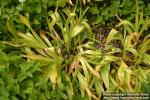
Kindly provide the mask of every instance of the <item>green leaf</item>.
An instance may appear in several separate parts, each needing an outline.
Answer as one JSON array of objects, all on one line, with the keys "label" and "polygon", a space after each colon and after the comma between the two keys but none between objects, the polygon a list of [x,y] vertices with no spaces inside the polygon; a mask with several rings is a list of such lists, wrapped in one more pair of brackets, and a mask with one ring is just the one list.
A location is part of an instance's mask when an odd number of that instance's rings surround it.
[{"label": "green leaf", "polygon": [[76,24],[78,25],[74,26],[70,33],[70,37],[72,38],[79,34],[84,28],[84,26],[80,24]]},{"label": "green leaf", "polygon": [[58,75],[57,68],[56,64],[51,64],[53,65],[50,65],[48,70],[48,74],[52,83],[56,84]]},{"label": "green leaf", "polygon": [[[119,24],[115,26],[118,27],[122,25],[124,25],[125,28],[127,28],[128,32],[130,32],[132,30],[136,29],[134,28],[134,25],[130,21],[127,21],[127,20],[122,20],[121,18]],[[130,31],[129,30],[130,30]]]},{"label": "green leaf", "polygon": [[30,23],[30,21],[22,15],[19,15],[19,17],[22,23],[24,24],[29,28],[31,28]]},{"label": "green leaf", "polygon": [[56,54],[55,49],[54,47],[48,47],[50,48],[45,48],[44,51],[50,56],[54,58],[56,58]]},{"label": "green leaf", "polygon": [[24,57],[34,60],[39,60],[49,62],[51,61],[51,59],[47,57],[41,56],[43,55],[33,54],[30,54],[26,55],[21,55]]},{"label": "green leaf", "polygon": [[[139,28],[139,27],[141,23],[140,24],[139,15],[139,8],[137,0],[136,1],[136,9],[135,22],[135,28],[137,33]],[[143,17],[142,15],[141,17]],[[142,13],[143,13],[143,12],[142,11]]]},{"label": "green leaf", "polygon": [[0,51],[0,69],[3,68],[4,68],[8,67],[9,63],[8,61],[9,61],[8,57],[5,53]]},{"label": "green leaf", "polygon": [[118,78],[120,85],[123,85],[124,83],[124,77],[125,79],[124,74],[125,70],[124,67],[124,63],[125,62],[121,61],[121,64],[118,71]]},{"label": "green leaf", "polygon": [[94,75],[98,78],[100,79],[100,77],[99,72],[92,68],[92,66],[88,63],[86,59],[83,58],[84,61],[87,67],[93,74]]},{"label": "green leaf", "polygon": [[39,19],[34,19],[33,23],[37,25],[39,25],[41,23],[37,20]]},{"label": "green leaf", "polygon": [[149,65],[150,65],[150,55],[145,53],[141,56],[143,56],[143,62]]},{"label": "green leaf", "polygon": [[[120,84],[120,85],[124,85],[125,79],[125,77],[126,79],[125,74],[129,77],[133,72],[132,71],[127,65],[127,64],[122,61],[124,60],[121,60],[121,62],[118,72],[118,77]],[[126,78],[129,79],[131,78]]]},{"label": "green leaf", "polygon": [[50,15],[52,19],[51,23],[49,19],[48,18],[47,16],[47,23],[50,31],[51,30],[52,30],[55,24],[60,20],[60,16],[56,10],[55,12]]},{"label": "green leaf", "polygon": [[114,80],[111,75],[109,75],[110,81],[110,85],[109,90],[108,88],[106,92],[110,93],[116,91],[116,90],[118,87],[118,85],[116,81],[115,82],[115,78]]},{"label": "green leaf", "polygon": [[115,78],[114,80],[112,76],[108,76],[110,77],[110,80],[114,86],[118,87],[118,85],[116,81],[115,82]]},{"label": "green leaf", "polygon": [[126,91],[133,92],[133,90],[131,86],[131,83],[130,74],[126,72],[124,74],[125,79],[124,77],[125,81],[126,87],[125,86]]},{"label": "green leaf", "polygon": [[98,7],[94,6],[95,7],[90,7],[89,11],[93,14],[99,14],[100,11],[99,11]]},{"label": "green leaf", "polygon": [[148,27],[150,24],[150,19],[148,18],[147,17],[144,23],[144,24],[140,30],[138,34],[140,36],[144,31],[148,29]]},{"label": "green leaf", "polygon": [[52,47],[52,45],[50,41],[47,37],[46,35],[41,32],[40,35],[40,36],[46,44],[50,47]]},{"label": "green leaf", "polygon": [[[25,17],[21,15],[19,15],[19,17],[22,22],[23,23],[30,29],[35,39],[43,45],[45,45],[46,47],[46,45],[39,36],[32,28],[30,24],[30,21]],[[30,36],[31,36],[31,35],[30,34]]]},{"label": "green leaf", "polygon": [[131,52],[135,57],[138,57],[138,53],[136,49],[129,47],[124,49],[126,50],[125,51]]},{"label": "green leaf", "polygon": [[83,76],[80,72],[78,72],[77,76],[79,80],[80,84],[80,87],[81,85],[82,89],[86,90],[84,89],[88,88],[88,83],[87,78]]},{"label": "green leaf", "polygon": [[10,31],[13,35],[15,39],[17,36],[16,34],[17,32],[15,25],[13,21],[13,18],[10,17],[7,21],[7,27],[8,31]]},{"label": "green leaf", "polygon": [[[40,39],[40,41],[37,40],[37,39],[34,38],[31,34],[31,33],[28,32],[27,34],[21,33],[21,32],[18,33],[19,36],[23,38],[18,38],[18,39],[16,39],[16,40],[18,43],[21,43],[21,44],[29,47],[34,47],[34,48],[46,48],[48,46]],[[40,42],[41,41],[41,42]]]},{"label": "green leaf", "polygon": [[95,80],[94,83],[95,88],[98,96],[101,97],[103,92],[104,92],[103,84],[102,81]]},{"label": "green leaf", "polygon": [[89,54],[93,56],[95,55],[99,55],[99,57],[102,53],[101,54],[100,50],[92,51],[94,50],[87,50],[82,53],[84,54]]},{"label": "green leaf", "polygon": [[65,3],[69,1],[67,0],[57,0],[56,2],[56,6],[63,7],[67,4]]},{"label": "green leaf", "polygon": [[85,29],[86,27],[88,37],[92,37],[94,33],[93,33],[90,25],[88,24],[86,19],[83,19],[81,23],[84,27]]},{"label": "green leaf", "polygon": [[141,66],[138,67],[138,68],[141,74],[145,80],[147,80],[147,76],[145,72],[141,67],[140,69]]},{"label": "green leaf", "polygon": [[101,76],[106,88],[109,89],[110,85],[109,87],[109,74],[110,68],[110,64],[106,64],[108,65],[104,65],[101,69],[101,73],[100,71],[101,75]]},{"label": "green leaf", "polygon": [[150,47],[149,44],[150,46],[150,39],[149,39],[145,41],[140,45],[139,55],[140,54],[142,54],[146,52]]},{"label": "green leaf", "polygon": [[32,78],[33,76],[31,72],[29,71],[28,70],[27,75]]},{"label": "green leaf", "polygon": [[41,13],[42,8],[41,5],[37,5],[35,8],[35,9],[37,13]]},{"label": "green leaf", "polygon": [[106,55],[103,57],[102,58],[102,62],[101,60],[100,64],[104,65],[113,61],[118,61],[119,59],[119,57],[112,56]]},{"label": "green leaf", "polygon": [[87,67],[86,62],[84,58],[79,56],[80,57],[78,57],[81,63],[83,71],[84,71],[85,76],[89,82],[90,78],[89,73]]},{"label": "green leaf", "polygon": [[112,40],[121,40],[122,44],[125,44],[123,42],[123,38],[121,34],[117,31],[114,29],[112,29],[109,34],[107,38],[106,37],[106,41],[105,44],[109,44]]},{"label": "green leaf", "polygon": [[[41,49],[35,49],[38,53],[42,55],[42,56],[49,57],[47,54],[46,52],[45,54],[45,51]],[[32,52],[31,54],[33,54]],[[30,54],[30,53],[29,52],[29,54]]]}]

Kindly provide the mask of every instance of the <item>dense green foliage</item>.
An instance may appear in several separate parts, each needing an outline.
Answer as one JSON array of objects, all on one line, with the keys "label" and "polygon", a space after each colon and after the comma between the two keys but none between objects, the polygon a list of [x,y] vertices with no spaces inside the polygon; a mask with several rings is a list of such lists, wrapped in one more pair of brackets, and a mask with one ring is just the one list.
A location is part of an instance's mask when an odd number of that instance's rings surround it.
[{"label": "dense green foliage", "polygon": [[150,20],[149,16],[150,12],[149,0],[17,0],[1,0],[0,3],[0,74],[0,100],[94,100],[102,99],[102,93],[106,92],[110,93],[131,92],[137,93],[138,92],[143,92],[150,93],[150,78],[149,80],[150,72],[150,37],[149,32]]}]

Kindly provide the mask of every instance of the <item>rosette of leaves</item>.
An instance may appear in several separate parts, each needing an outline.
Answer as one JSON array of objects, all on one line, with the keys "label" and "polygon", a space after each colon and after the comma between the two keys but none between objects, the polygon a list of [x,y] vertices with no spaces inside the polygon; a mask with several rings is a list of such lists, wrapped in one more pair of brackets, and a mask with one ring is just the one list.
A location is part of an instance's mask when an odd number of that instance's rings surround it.
[{"label": "rosette of leaves", "polygon": [[66,59],[66,55],[67,55],[69,59],[69,55],[70,57],[72,50],[75,54],[74,48],[75,50],[76,46],[83,42],[83,41],[87,36],[91,37],[92,35],[92,30],[88,24],[86,19],[84,18],[83,17],[87,9],[85,11],[81,12],[79,17],[75,12],[75,10],[72,11],[67,8],[62,11],[60,15],[56,9],[54,12],[49,13],[49,17],[47,14],[46,18],[49,30],[50,31],[41,31],[38,33],[33,29],[30,23],[29,19],[19,14],[19,18],[22,23],[27,27],[27,31],[23,32],[16,30],[14,22],[12,19],[9,19],[7,23],[7,27],[9,31],[13,34],[14,38],[9,42],[4,42],[7,44],[20,48],[26,54],[22,54],[22,56],[27,58],[27,60],[36,60],[40,62],[42,66],[47,66],[46,70],[43,69],[44,75],[43,74],[43,79],[46,83],[49,77],[53,85],[53,88],[58,85],[61,84],[61,79],[60,72],[63,67],[62,67],[66,62],[63,60]]},{"label": "rosette of leaves", "polygon": [[[136,10],[135,23],[131,23],[130,21],[120,19],[118,16],[120,23],[115,27],[118,27],[123,26],[123,30],[121,32],[114,29],[111,30],[106,40],[105,47],[107,48],[106,50],[108,53],[117,57],[119,57],[119,59],[118,61],[114,61],[115,64],[113,65],[112,63],[112,71],[114,70],[115,75],[113,76],[118,86],[118,88],[120,91],[127,92],[141,92],[141,85],[149,82],[148,81],[147,75],[149,74],[150,69],[149,64],[150,66],[150,59],[149,61],[150,56],[149,52],[150,48],[149,45],[150,43],[149,34],[146,34],[146,30],[147,30],[150,24],[150,20],[147,16],[145,20],[143,17],[143,12],[139,10],[138,4],[136,2]],[[122,33],[123,31],[123,35]]]},{"label": "rosette of leaves", "polygon": [[28,57],[26,58],[40,61],[42,65],[50,66],[47,68],[47,72],[45,69],[45,72],[44,77],[49,77],[52,83],[56,85],[57,83],[58,85],[60,81],[60,77],[59,73],[60,69],[61,62],[62,64],[63,59],[60,54],[59,48],[54,47],[48,39],[43,32],[40,32],[39,36],[32,28],[28,19],[21,15],[19,15],[19,17],[22,23],[26,25],[29,29],[30,31],[26,33],[21,32],[17,31],[13,25],[13,21],[10,19],[7,24],[8,28],[8,29],[12,34],[13,32],[14,39],[9,43],[8,44],[19,47],[23,50],[22,51],[26,53],[26,55],[21,55],[24,57]]},{"label": "rosette of leaves", "polygon": [[[92,42],[88,42],[88,43],[78,46],[78,54],[75,56],[73,61],[69,68],[69,74],[73,74],[71,75],[75,77],[79,80],[81,94],[83,97],[87,95],[90,100],[92,99],[96,99],[97,100],[101,99],[102,93],[108,91],[116,92],[115,91],[117,90],[113,90],[118,86],[114,79],[113,78],[110,73],[111,69],[111,63],[119,60],[119,57],[114,56],[103,52],[103,50],[98,49],[94,47],[94,43]],[[112,85],[116,84],[115,85],[115,86]]]},{"label": "rosette of leaves", "polygon": [[[71,10],[68,8],[66,8],[61,11],[60,10],[60,15],[56,10],[53,14],[53,12],[49,12],[49,16],[47,16],[47,22],[49,30],[48,34],[53,38],[53,43],[56,44],[61,47],[65,47],[64,51],[66,50],[68,54],[69,52],[73,50],[84,41],[87,37],[91,37],[94,36],[92,32],[92,30],[88,23],[87,24],[87,19],[83,17],[88,9],[88,8],[84,10],[86,11],[81,10],[79,15],[77,14],[75,10]],[[59,30],[60,30],[60,32],[56,32]],[[67,18],[65,17],[66,15],[67,17]],[[49,17],[50,15],[50,19]]]},{"label": "rosette of leaves", "polygon": [[147,17],[145,20],[143,17],[143,12],[139,12],[138,4],[137,7],[135,19],[135,23],[132,23],[126,20],[123,20],[119,18],[121,22],[115,27],[123,26],[123,30],[117,31],[116,29],[112,29],[107,37],[104,45],[103,50],[102,50],[95,48],[93,42],[89,42],[85,44],[78,46],[78,54],[75,56],[73,61],[69,68],[69,73],[71,74],[78,79],[80,86],[81,95],[84,97],[84,96],[88,95],[89,99],[100,99],[103,92],[113,93],[126,92],[142,92],[141,88],[142,84],[147,84],[148,82],[148,76],[150,69],[149,65],[150,63],[149,56],[150,58],[149,49],[150,49],[149,44],[150,42],[149,35],[143,33],[147,30],[149,23],[150,25],[150,19]]}]

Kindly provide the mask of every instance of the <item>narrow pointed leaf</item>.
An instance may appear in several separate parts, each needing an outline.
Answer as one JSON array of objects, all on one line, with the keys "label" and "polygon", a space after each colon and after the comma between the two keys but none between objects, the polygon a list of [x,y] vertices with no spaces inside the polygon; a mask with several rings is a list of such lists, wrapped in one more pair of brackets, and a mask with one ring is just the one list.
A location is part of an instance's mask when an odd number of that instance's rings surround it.
[{"label": "narrow pointed leaf", "polygon": [[84,26],[79,24],[78,24],[71,30],[70,35],[71,39],[72,38],[79,34],[84,28]]},{"label": "narrow pointed leaf", "polygon": [[139,52],[141,54],[145,53],[150,47],[149,44],[150,46],[150,39],[148,40],[143,42],[141,45]]},{"label": "narrow pointed leaf", "polygon": [[46,53],[50,56],[54,58],[56,57],[55,50],[55,48],[53,47],[48,47],[50,48],[46,48],[44,49]]},{"label": "narrow pointed leaf", "polygon": [[55,84],[57,83],[57,79],[58,75],[57,68],[56,64],[51,64],[53,65],[49,66],[49,70],[48,71],[51,82]]},{"label": "narrow pointed leaf", "polygon": [[46,57],[50,57],[41,49],[35,49],[38,53]]},{"label": "narrow pointed leaf", "polygon": [[105,85],[105,86],[108,90],[110,86],[109,85],[109,74],[110,68],[110,64],[108,64],[106,65],[101,68],[101,73],[100,71],[101,75],[101,76]]},{"label": "narrow pointed leaf", "polygon": [[8,31],[10,31],[13,35],[15,39],[17,37],[16,32],[17,34],[17,31],[15,27],[15,25],[12,18],[9,18],[7,21],[7,27]]},{"label": "narrow pointed leaf", "polygon": [[31,28],[30,23],[30,22],[27,18],[22,15],[19,15],[19,17],[22,22],[23,23],[29,28]]},{"label": "narrow pointed leaf", "polygon": [[141,74],[146,81],[147,79],[147,77],[143,69],[141,67],[140,69],[140,65],[138,68]]},{"label": "narrow pointed leaf", "polygon": [[87,67],[93,74],[94,75],[98,78],[100,79],[100,75],[98,71],[94,70],[87,61],[83,58],[84,61]]},{"label": "narrow pointed leaf", "polygon": [[89,82],[90,78],[89,74],[86,63],[83,57],[79,57],[79,59],[81,63],[85,76]]},{"label": "narrow pointed leaf", "polygon": [[148,54],[143,53],[145,54],[142,55],[144,60],[142,61],[145,63],[149,65],[150,65],[150,55]]},{"label": "narrow pointed leaf", "polygon": [[131,52],[135,57],[138,57],[138,53],[136,49],[129,47],[130,48],[125,48],[125,51]]},{"label": "narrow pointed leaf", "polygon": [[121,20],[119,24],[115,26],[118,27],[122,25],[127,26],[129,26],[133,29],[135,29],[132,23],[126,20]]},{"label": "narrow pointed leaf", "polygon": [[124,83],[124,70],[125,72],[123,65],[121,64],[118,71],[118,78],[120,85],[123,85]]},{"label": "narrow pointed leaf", "polygon": [[50,62],[51,59],[48,58],[41,55],[31,54],[27,55],[21,55],[24,57],[34,60],[40,60]]},{"label": "narrow pointed leaf", "polygon": [[127,86],[128,87],[124,87],[128,89],[127,90],[130,92],[133,92],[133,90],[130,83],[131,82],[130,75],[129,73],[125,72],[125,82]]},{"label": "narrow pointed leaf", "polygon": [[109,44],[112,40],[121,40],[122,44],[123,42],[123,38],[121,34],[117,31],[114,29],[112,29],[109,34],[107,38],[106,37],[106,41],[105,44]]},{"label": "narrow pointed leaf", "polygon": [[47,35],[45,35],[41,33],[40,35],[44,42],[50,47],[52,46],[52,45],[50,41],[46,36]]}]

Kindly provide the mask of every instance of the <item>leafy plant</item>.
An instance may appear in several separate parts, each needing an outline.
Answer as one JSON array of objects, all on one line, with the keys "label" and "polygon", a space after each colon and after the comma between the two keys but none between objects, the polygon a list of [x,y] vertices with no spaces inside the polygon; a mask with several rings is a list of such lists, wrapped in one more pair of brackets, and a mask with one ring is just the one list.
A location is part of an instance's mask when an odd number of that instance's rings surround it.
[{"label": "leafy plant", "polygon": [[[35,32],[31,26],[31,25],[28,19],[21,15],[19,15],[19,17],[23,24],[27,26],[29,30],[29,31],[25,33],[17,31],[13,24],[13,23],[12,19],[8,20],[7,27],[8,25],[8,30],[13,34],[14,38],[11,42],[3,42],[5,43],[13,46],[20,47],[25,54],[26,52],[26,55],[22,55],[22,56],[28,58],[26,59],[38,60],[41,64],[43,66],[48,66],[43,69],[44,74],[43,77],[43,82],[47,83],[48,79],[50,78],[52,85],[53,89],[56,91],[57,87],[61,87],[61,79],[62,81],[61,70],[63,69],[63,65],[66,65],[66,62],[62,62],[68,58],[70,59],[70,53],[70,52],[74,52],[75,54],[76,45],[80,45],[84,40],[84,39],[88,37],[92,37],[92,32],[90,27],[87,22],[87,20],[83,18],[85,12],[81,13],[82,14],[78,17],[73,10],[72,12],[71,12],[68,8],[64,9],[64,13],[60,13],[63,17],[62,19],[57,11],[51,13],[50,15],[51,19],[50,20],[48,15],[46,18],[47,22],[50,32],[42,31],[41,30],[39,34]],[[72,98],[72,94],[69,93],[69,91],[73,91],[68,88],[68,98]],[[71,46],[75,47],[72,50]],[[64,46],[65,47],[67,48],[63,50]],[[65,18],[66,14],[68,18]],[[68,76],[68,81],[70,80]],[[70,82],[70,87],[72,86]],[[66,55],[69,56],[66,58]],[[69,53],[69,54],[67,54],[65,53]]]},{"label": "leafy plant", "polygon": [[[123,91],[138,92],[140,91],[141,85],[144,82],[148,83],[147,82],[147,76],[149,72],[149,59],[149,54],[147,51],[149,50],[149,46],[148,45],[150,40],[148,39],[149,35],[145,35],[144,32],[148,28],[149,22],[150,21],[149,18],[143,19],[143,12],[139,13],[139,9],[137,4],[136,7],[137,11],[136,9],[135,23],[133,24],[130,22],[126,20],[123,20],[119,18],[120,22],[116,27],[123,25],[124,29],[124,33],[123,35],[118,31],[114,29],[112,29],[107,38],[106,41],[105,45],[110,44],[110,43],[112,40],[117,41],[115,40],[120,41],[120,45],[123,46],[119,48],[114,45],[113,44],[113,49],[111,45],[107,50],[109,50],[113,54],[117,53],[118,57],[120,57],[120,59],[117,63],[116,61],[115,63],[120,65],[120,68],[114,68],[118,70],[117,74],[118,73],[116,81],[118,81],[120,89]],[[120,51],[118,51],[114,52],[115,49]],[[139,40],[142,39],[143,41]],[[125,80],[127,81],[124,81]]]},{"label": "leafy plant", "polygon": [[[63,99],[67,99],[67,93],[71,95],[70,91],[69,78],[67,78],[67,74],[62,71],[61,73],[61,77],[63,77],[63,79],[60,86],[58,87],[54,90],[52,88],[53,84],[49,81],[45,82],[43,79],[42,75],[43,73],[41,69],[41,64],[38,62],[32,61],[28,61],[28,62],[20,56],[15,55],[10,53],[8,54],[4,53],[3,51],[3,55],[5,54],[5,58],[1,56],[3,60],[0,61],[2,61],[6,60],[5,64],[0,63],[0,88],[1,90],[0,95],[0,99],[5,100],[10,100],[8,99],[16,100],[21,99],[26,100],[24,99],[35,100],[48,100],[46,99],[54,100],[52,99],[58,100]],[[6,57],[7,59],[7,60],[5,59]],[[69,96],[68,99],[70,98]]]},{"label": "leafy plant", "polygon": [[[6,28],[13,34],[13,38],[9,39],[3,35],[0,40],[12,40],[10,41],[4,41],[0,42],[0,88],[3,92],[0,92],[0,99],[11,99],[18,100],[16,99],[43,100],[62,100],[66,99],[73,100],[79,99],[80,100],[98,100],[102,98],[102,93],[138,92],[149,91],[144,87],[148,87],[149,81],[148,77],[150,70],[149,66],[150,62],[149,45],[150,40],[149,39],[148,29],[150,22],[149,17],[145,16],[145,6],[142,0],[140,0],[134,5],[135,1],[126,0],[120,1],[113,0],[109,2],[106,0],[103,1],[99,0],[89,1],[91,0],[50,0],[52,1],[46,0],[42,1],[36,0],[21,0],[17,3],[15,2],[14,10],[10,13],[4,14],[5,9],[2,9],[0,14],[4,15],[0,19],[3,23],[0,24],[5,30],[1,33],[7,33]],[[100,41],[96,39],[95,35],[90,25],[93,25],[95,29],[100,28],[94,25],[99,23],[105,24],[103,36]],[[111,28],[116,21],[115,17],[117,12],[117,17],[120,22],[115,28]],[[107,37],[105,28],[111,29]],[[2,8],[9,6],[4,1]],[[7,18],[7,27],[3,26]],[[133,20],[135,15],[135,23]],[[5,44],[9,44],[9,46],[3,45]],[[111,21],[113,18],[115,21]],[[105,27],[110,25],[111,27]],[[90,16],[91,13],[93,17]],[[123,20],[125,18],[128,20]]]},{"label": "leafy plant", "polygon": [[[83,18],[84,15],[87,10],[87,9],[83,12],[81,12],[79,16],[75,13],[75,10],[71,11],[67,8],[66,8],[62,10],[64,11],[62,12],[65,12],[60,14],[63,16],[62,19],[57,11],[53,12],[55,13],[50,14],[50,15],[52,19],[51,23],[50,21],[47,17],[48,26],[50,31],[49,35],[51,35],[57,44],[60,42],[60,44],[61,44],[66,47],[68,52],[69,52],[72,46],[75,47],[75,45],[81,44],[82,42],[86,37],[86,36],[91,37],[92,37],[92,31],[85,18]],[[57,33],[58,28],[61,30],[61,32],[59,33]],[[63,38],[60,38],[61,33]],[[56,27],[57,25],[59,27],[57,28]],[[67,16],[67,18],[64,17]],[[78,35],[79,34],[81,35]]]},{"label": "leafy plant", "polygon": [[[143,12],[139,13],[138,3],[136,6],[137,11],[136,9],[135,23],[133,24],[127,20],[123,20],[118,17],[120,21],[120,22],[116,27],[123,25],[124,29],[120,32],[114,29],[111,30],[106,40],[104,45],[104,49],[102,50],[97,49],[89,43],[82,45],[78,47],[79,51],[79,53],[74,59],[71,65],[69,70],[72,74],[76,72],[76,77],[78,78],[80,85],[80,90],[83,96],[85,95],[85,91],[88,94],[89,98],[93,98],[97,99],[101,97],[102,92],[114,93],[123,92],[141,92],[142,85],[148,83],[148,76],[150,68],[148,67],[149,65],[149,52],[148,54],[149,46],[149,35],[145,35],[143,32],[148,29],[149,22],[149,18],[145,18],[147,19],[145,21],[143,17]],[[91,86],[96,85],[96,88]],[[73,70],[74,69],[77,71],[73,72]],[[125,32],[122,35],[121,32]],[[141,42],[140,39],[144,39]]]}]

